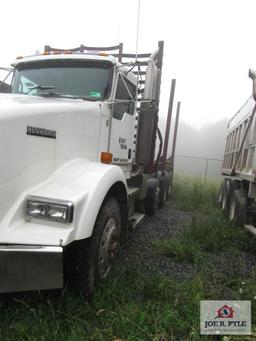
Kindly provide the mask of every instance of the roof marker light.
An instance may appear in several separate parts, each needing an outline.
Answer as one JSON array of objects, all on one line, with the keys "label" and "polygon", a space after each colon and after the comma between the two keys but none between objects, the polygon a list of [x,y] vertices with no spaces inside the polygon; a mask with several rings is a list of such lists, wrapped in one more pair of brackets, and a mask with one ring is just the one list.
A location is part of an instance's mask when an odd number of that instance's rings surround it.
[{"label": "roof marker light", "polygon": [[99,52],[100,57],[101,56],[105,56],[108,57],[110,55],[108,53],[104,52]]}]

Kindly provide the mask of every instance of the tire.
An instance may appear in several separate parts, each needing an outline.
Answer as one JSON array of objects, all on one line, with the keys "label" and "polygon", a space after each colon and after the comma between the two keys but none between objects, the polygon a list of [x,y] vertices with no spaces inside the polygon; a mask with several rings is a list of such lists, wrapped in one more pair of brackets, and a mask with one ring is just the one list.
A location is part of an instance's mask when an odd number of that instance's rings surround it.
[{"label": "tire", "polygon": [[147,191],[147,195],[144,201],[145,212],[150,215],[153,215],[156,211],[159,205],[159,197],[160,191],[158,179],[154,178],[152,178],[148,180]]},{"label": "tire", "polygon": [[167,191],[166,200],[169,200],[171,196],[172,183],[172,179],[173,175],[174,174],[170,173],[168,175],[168,180]]},{"label": "tire", "polygon": [[160,190],[159,195],[159,199],[158,208],[162,208],[167,200],[168,186],[169,182],[169,178],[168,174],[164,174],[166,175],[160,176],[159,180]]},{"label": "tire", "polygon": [[120,207],[117,201],[114,197],[110,197],[102,206],[98,215],[91,238],[83,241],[78,247],[77,257],[76,261],[77,283],[78,289],[83,293],[85,297],[90,298],[94,292],[94,288],[103,280],[108,277],[111,272],[113,266],[113,262],[117,255],[121,242],[121,216]]},{"label": "tire", "polygon": [[161,190],[160,188],[159,199],[158,208],[162,208],[164,206],[165,202],[167,199],[167,188],[165,185]]},{"label": "tire", "polygon": [[219,207],[223,208],[222,207],[222,203],[224,192],[223,194],[224,188],[224,181],[222,181],[219,191],[218,198],[218,203]]},{"label": "tire", "polygon": [[234,191],[239,188],[239,182],[237,181],[233,181],[230,179],[225,179],[224,181],[222,195],[222,210],[227,214],[229,214],[230,203],[231,197]]},{"label": "tire", "polygon": [[231,198],[230,205],[230,212],[229,217],[230,221],[240,225],[244,225],[246,223],[247,217],[248,202],[248,198],[246,190],[242,189],[236,189],[233,193]]}]

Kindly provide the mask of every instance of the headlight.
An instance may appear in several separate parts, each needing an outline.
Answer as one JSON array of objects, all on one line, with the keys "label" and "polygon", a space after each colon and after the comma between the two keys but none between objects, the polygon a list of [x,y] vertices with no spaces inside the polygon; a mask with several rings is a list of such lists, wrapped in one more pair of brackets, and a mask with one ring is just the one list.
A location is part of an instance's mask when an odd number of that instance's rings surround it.
[{"label": "headlight", "polygon": [[36,197],[29,197],[26,202],[26,214],[27,218],[36,218],[43,219],[65,223],[71,223],[73,220],[73,214],[74,208],[73,203],[67,201]]},{"label": "headlight", "polygon": [[32,202],[32,201],[27,203],[27,215],[35,217],[44,217],[46,212],[46,204],[36,202]]}]

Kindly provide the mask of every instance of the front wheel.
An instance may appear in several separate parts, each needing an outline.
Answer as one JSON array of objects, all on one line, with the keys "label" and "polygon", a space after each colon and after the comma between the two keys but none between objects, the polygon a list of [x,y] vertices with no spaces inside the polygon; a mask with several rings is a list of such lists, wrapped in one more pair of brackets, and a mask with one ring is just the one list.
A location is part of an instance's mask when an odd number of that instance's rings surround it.
[{"label": "front wheel", "polygon": [[119,250],[121,241],[121,217],[120,206],[115,198],[111,197],[103,204],[98,215],[93,232],[92,237],[87,242],[80,244],[77,257],[77,270],[78,286],[81,292],[87,297],[92,296],[95,287],[110,274],[113,267],[113,264]]}]

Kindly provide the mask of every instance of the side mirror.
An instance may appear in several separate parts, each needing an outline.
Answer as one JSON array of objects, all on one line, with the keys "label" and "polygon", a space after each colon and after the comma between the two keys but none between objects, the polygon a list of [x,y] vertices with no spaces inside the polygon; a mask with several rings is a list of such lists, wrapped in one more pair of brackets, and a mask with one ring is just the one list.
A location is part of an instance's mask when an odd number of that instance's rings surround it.
[{"label": "side mirror", "polygon": [[157,95],[158,97],[157,90],[157,85],[159,81],[160,77],[160,70],[156,68],[154,64],[152,63],[151,62],[147,68],[145,78],[145,83],[143,100],[146,101],[150,101],[157,100]]},{"label": "side mirror", "polygon": [[252,95],[255,101],[256,101],[256,71],[251,69],[249,69],[249,78],[251,78],[253,82],[252,93]]}]

